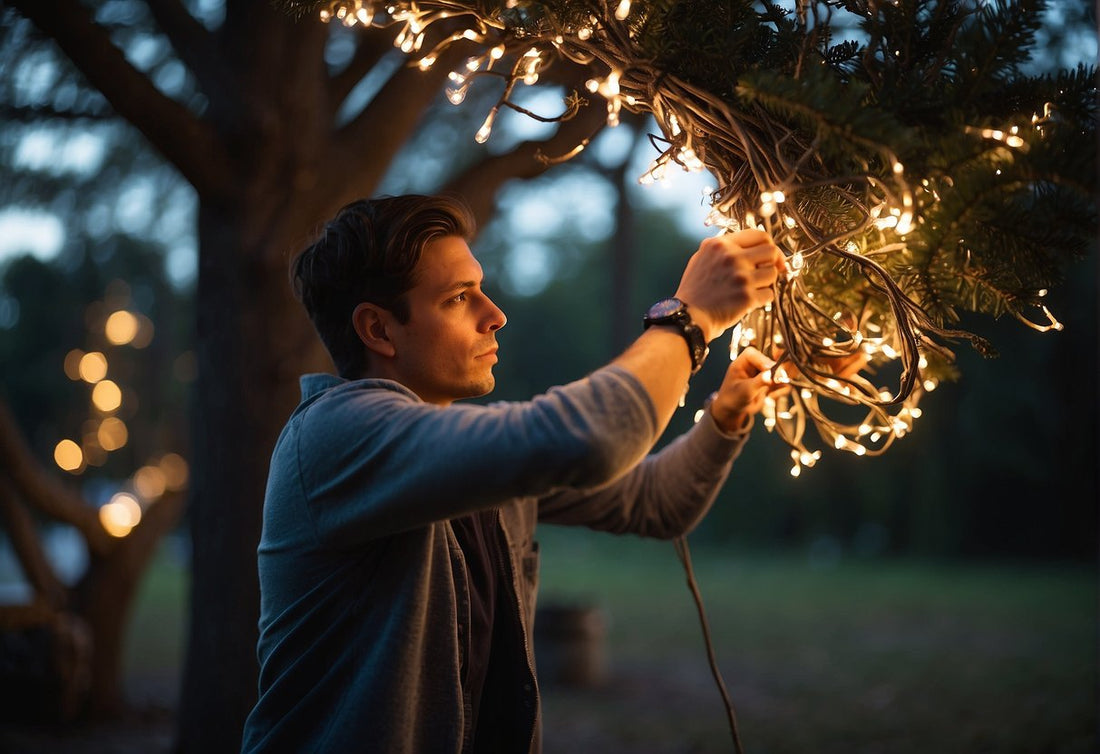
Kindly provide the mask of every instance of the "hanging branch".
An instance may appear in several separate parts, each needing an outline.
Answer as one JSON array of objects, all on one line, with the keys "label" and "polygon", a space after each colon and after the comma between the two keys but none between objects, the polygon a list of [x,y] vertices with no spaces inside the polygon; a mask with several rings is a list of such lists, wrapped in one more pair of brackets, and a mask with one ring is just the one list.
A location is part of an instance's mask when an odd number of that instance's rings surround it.
[{"label": "hanging branch", "polygon": [[[898,4],[840,0],[798,0],[793,12],[770,2],[583,0],[568,2],[373,2],[369,0],[273,0],[286,11],[350,25],[397,26],[395,44],[423,71],[460,40],[477,48],[449,77],[448,98],[457,105],[482,78],[500,78],[506,85],[473,138],[486,142],[501,107],[529,112],[511,99],[519,85],[534,85],[550,64],[579,65],[591,73],[586,89],[606,101],[606,126],[615,127],[623,110],[652,115],[662,134],[651,139],[658,153],[640,182],[658,181],[670,167],[709,171],[716,181],[707,223],[722,232],[757,226],[769,232],[787,256],[788,277],[778,283],[774,303],[749,315],[732,331],[731,355],[750,344],[777,357],[776,379],[792,388],[765,406],[765,425],[790,444],[793,476],[821,457],[804,435],[809,423],[829,446],[861,455],[878,455],[912,429],[921,396],[955,374],[950,343],[963,340],[987,357],[995,352],[981,336],[954,327],[957,308],[997,316],[1006,312],[1036,330],[1061,329],[1042,299],[1064,263],[1090,250],[1096,237],[1095,70],[1085,70],[1028,78],[1019,71],[1041,20],[1040,0],[918,0]],[[459,29],[428,50],[423,49],[426,29],[445,18]],[[589,135],[560,153],[540,156],[548,165],[569,160],[588,146]],[[576,112],[574,92],[559,115],[530,114],[547,123],[568,120]],[[876,384],[871,377],[897,371],[895,385]]]}]

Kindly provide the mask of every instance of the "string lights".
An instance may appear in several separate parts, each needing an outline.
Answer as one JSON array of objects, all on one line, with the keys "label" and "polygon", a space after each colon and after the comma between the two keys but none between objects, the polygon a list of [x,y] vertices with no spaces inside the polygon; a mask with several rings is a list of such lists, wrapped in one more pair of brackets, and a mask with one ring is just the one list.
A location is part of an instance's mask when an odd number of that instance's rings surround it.
[{"label": "string lights", "polygon": [[[879,455],[913,429],[922,396],[952,374],[954,355],[945,343],[964,340],[986,355],[992,351],[980,336],[941,325],[947,317],[929,313],[928,274],[948,253],[961,256],[963,273],[982,283],[965,238],[955,236],[957,221],[942,211],[943,198],[955,189],[951,171],[980,165],[999,177],[1036,140],[1044,138],[1057,113],[1054,104],[1000,125],[963,125],[966,154],[951,167],[922,163],[922,175],[911,175],[891,144],[868,135],[866,106],[851,93],[850,116],[840,125],[817,121],[784,97],[780,79],[771,91],[739,82],[735,97],[723,96],[661,68],[640,39],[656,22],[656,4],[630,1],[562,4],[556,15],[543,3],[372,2],[368,0],[283,1],[288,8],[317,13],[323,22],[394,28],[394,42],[420,70],[430,69],[450,47],[463,40],[479,50],[449,75],[448,99],[459,105],[473,82],[488,75],[504,79],[504,90],[473,137],[480,144],[488,140],[501,107],[508,107],[544,121],[567,121],[582,104],[570,97],[562,114],[548,117],[534,114],[511,101],[515,87],[535,85],[545,68],[560,60],[591,70],[586,90],[606,103],[606,127],[618,126],[622,111],[651,114],[663,134],[652,139],[659,153],[639,181],[659,182],[672,165],[688,171],[708,170],[717,180],[705,224],[725,233],[754,226],[769,232],[787,257],[787,275],[777,283],[775,303],[753,312],[732,330],[731,357],[750,345],[778,359],[774,377],[790,388],[767,400],[764,423],[789,445],[794,477],[822,458],[806,433],[811,425],[826,447],[861,455]],[[793,17],[761,15],[762,23],[799,30],[805,40],[786,82],[827,91],[819,40],[828,33],[829,6],[799,0]],[[1036,289],[998,304],[1035,330],[1062,329]],[[540,156],[547,164],[570,160],[588,145],[591,135],[563,154]],[[828,138],[841,140],[845,157],[824,159]],[[787,119],[774,117],[777,110],[792,112]]]},{"label": "string lights", "polygon": [[[69,379],[90,385],[89,419],[85,421],[79,442],[70,438],[61,439],[54,447],[54,460],[59,468],[74,475],[81,475],[91,466],[104,466],[110,453],[123,449],[130,440],[128,426],[118,414],[124,408],[129,392],[109,377],[110,367],[109,349],[124,346],[141,349],[149,345],[153,337],[153,323],[145,315],[125,309],[125,297],[117,293],[125,288],[116,281],[107,300],[93,303],[89,310],[89,336],[91,341],[105,350],[70,349],[64,360],[64,370]],[[183,490],[187,485],[189,470],[186,460],[177,453],[167,453],[151,458],[134,472],[114,495],[99,508],[99,520],[105,531],[115,537],[126,537],[140,522],[144,512],[167,492]],[[105,309],[111,309],[110,314],[102,315]]]}]

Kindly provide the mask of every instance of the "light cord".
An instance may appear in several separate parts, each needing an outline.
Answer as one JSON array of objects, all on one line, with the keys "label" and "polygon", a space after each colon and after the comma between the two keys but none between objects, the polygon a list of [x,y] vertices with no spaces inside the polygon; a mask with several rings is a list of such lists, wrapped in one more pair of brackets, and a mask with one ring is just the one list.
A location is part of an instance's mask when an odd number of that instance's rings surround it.
[{"label": "light cord", "polygon": [[733,743],[737,754],[743,754],[744,750],[740,739],[735,711],[727,689],[717,664],[708,621],[703,603],[702,597],[696,581],[686,537],[681,535],[674,540],[675,548],[685,570],[688,586],[693,596],[697,608],[711,671],[723,700],[726,711]]}]

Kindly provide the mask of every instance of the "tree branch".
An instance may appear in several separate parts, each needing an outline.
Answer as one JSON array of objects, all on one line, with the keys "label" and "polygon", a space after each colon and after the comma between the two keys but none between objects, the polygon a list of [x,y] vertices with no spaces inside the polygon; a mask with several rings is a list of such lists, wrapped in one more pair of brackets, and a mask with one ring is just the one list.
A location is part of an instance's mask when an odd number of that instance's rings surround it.
[{"label": "tree branch", "polygon": [[177,523],[184,507],[185,495],[181,493],[169,493],[147,509],[138,525],[118,542],[118,546],[107,557],[95,557],[77,589],[81,614],[91,630],[95,652],[91,659],[91,682],[88,697],[91,714],[100,715],[116,712],[123,705],[121,676],[123,645],[125,630],[141,580],[164,535]]},{"label": "tree branch", "polygon": [[168,38],[178,57],[195,76],[200,88],[209,94],[216,89],[224,89],[224,81],[227,69],[211,33],[177,0],[146,0],[147,5],[161,30]]},{"label": "tree branch", "polygon": [[393,33],[389,31],[385,32],[374,28],[359,35],[359,41],[352,59],[344,69],[331,77],[329,91],[334,113],[354,88],[380,60],[388,52],[393,49]]},{"label": "tree branch", "polygon": [[21,106],[13,105],[9,102],[0,103],[0,119],[6,122],[35,123],[46,119],[63,120],[73,122],[105,122],[114,120],[118,117],[107,108],[98,111],[84,110],[59,110],[48,104],[39,104],[31,106]]},{"label": "tree branch", "polygon": [[88,9],[76,0],[11,0],[11,4],[43,32],[52,38],[85,76],[107,99],[116,112],[137,127],[158,151],[176,167],[201,195],[217,192],[233,185],[230,156],[214,130],[179,103],[161,93],[145,75],[132,66],[110,40],[104,29],[95,23]]},{"label": "tree branch", "polygon": [[468,203],[480,227],[491,218],[495,205],[495,196],[504,183],[517,178],[532,178],[545,172],[552,164],[540,159],[540,155],[551,158],[568,153],[578,145],[585,144],[601,129],[606,120],[606,110],[597,103],[589,102],[574,118],[561,124],[553,136],[543,141],[528,141],[520,144],[510,152],[485,158],[452,178],[444,189],[458,194]]},{"label": "tree branch", "polygon": [[392,159],[413,132],[428,106],[439,93],[451,70],[470,53],[472,43],[462,40],[448,48],[431,69],[422,72],[418,67],[405,65],[399,68],[360,114],[337,132],[332,142],[333,164],[340,173],[331,183],[336,186],[348,185],[356,187],[376,185]]},{"label": "tree branch", "polygon": [[86,503],[81,497],[48,475],[30,451],[5,402],[0,398],[0,469],[6,472],[12,484],[27,501],[52,518],[73,525],[82,533],[92,553],[105,553],[111,550],[114,543],[99,522],[97,511]]},{"label": "tree branch", "polygon": [[0,515],[25,576],[32,587],[38,599],[54,609],[60,609],[65,606],[67,599],[67,590],[57,576],[46,557],[37,531],[26,507],[17,499],[14,491],[4,474],[0,472]]}]

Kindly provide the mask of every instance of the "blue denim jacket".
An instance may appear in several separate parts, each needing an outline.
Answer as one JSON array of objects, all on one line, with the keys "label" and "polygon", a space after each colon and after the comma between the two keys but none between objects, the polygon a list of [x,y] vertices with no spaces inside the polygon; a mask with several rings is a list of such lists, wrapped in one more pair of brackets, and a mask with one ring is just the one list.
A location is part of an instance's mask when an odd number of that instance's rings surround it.
[{"label": "blue denim jacket", "polygon": [[245,726],[242,752],[373,752],[421,754],[470,752],[471,734],[460,674],[468,639],[469,605],[464,558],[448,519],[495,507],[507,546],[508,599],[507,626],[493,652],[511,656],[508,698],[482,701],[499,720],[494,751],[537,752],[540,746],[539,701],[532,641],[538,579],[537,520],[668,539],[690,530],[707,511],[747,436],[724,437],[708,417],[657,453],[647,455],[657,440],[654,408],[641,385],[623,369],[609,366],[525,403],[430,405],[396,382],[374,379],[345,381],[327,374],[302,377],[303,400],[288,420],[272,454],[258,556],[261,594],[259,698]]}]

